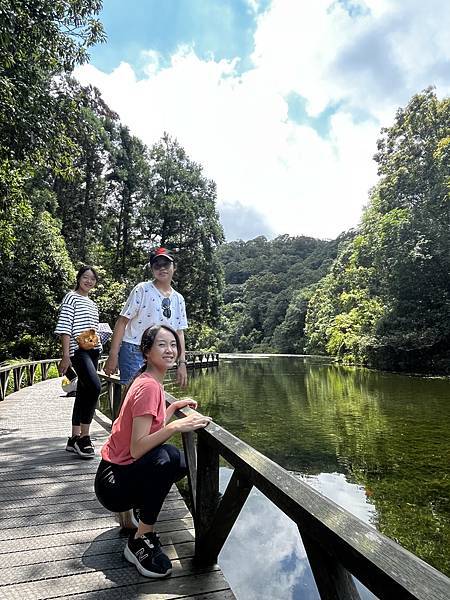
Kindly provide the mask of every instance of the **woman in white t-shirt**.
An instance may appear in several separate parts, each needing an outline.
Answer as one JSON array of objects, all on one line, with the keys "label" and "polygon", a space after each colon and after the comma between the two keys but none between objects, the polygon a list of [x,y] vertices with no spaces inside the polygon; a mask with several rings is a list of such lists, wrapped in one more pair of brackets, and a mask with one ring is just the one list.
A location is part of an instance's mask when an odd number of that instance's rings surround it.
[{"label": "woman in white t-shirt", "polygon": [[58,367],[60,375],[64,375],[70,367],[74,368],[78,377],[77,387],[72,416],[72,432],[65,447],[67,451],[76,453],[83,458],[94,458],[95,452],[89,434],[91,424],[100,392],[101,385],[97,372],[98,360],[102,348],[99,337],[96,347],[86,350],[80,348],[76,339],[80,333],[93,329],[98,336],[99,316],[97,305],[88,297],[98,280],[97,272],[90,266],[83,266],[79,271],[76,277],[76,286],[74,290],[67,293],[62,302],[55,333],[60,335],[63,355]]},{"label": "woman in white t-shirt", "polygon": [[172,288],[172,280],[175,270],[174,258],[170,251],[162,247],[151,253],[150,264],[153,276],[153,281],[141,282],[133,288],[115,324],[109,356],[104,366],[104,372],[108,375],[114,374],[119,366],[120,382],[127,385],[144,363],[144,359],[140,347],[140,342],[143,332],[153,325],[167,325],[176,331],[180,340],[180,351],[177,370],[177,380],[180,385],[185,386],[187,382],[184,331],[188,326],[185,304],[183,296]]}]

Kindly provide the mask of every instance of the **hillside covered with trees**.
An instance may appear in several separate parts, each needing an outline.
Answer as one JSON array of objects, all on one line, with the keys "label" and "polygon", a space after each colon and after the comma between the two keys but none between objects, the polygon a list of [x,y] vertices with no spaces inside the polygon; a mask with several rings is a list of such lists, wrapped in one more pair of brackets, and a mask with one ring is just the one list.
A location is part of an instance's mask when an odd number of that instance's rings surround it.
[{"label": "hillside covered with trees", "polygon": [[97,16],[101,3],[96,0],[40,0],[38,9],[35,0],[1,3],[3,18],[0,25],[0,265],[3,299],[0,309],[0,361],[15,357],[45,358],[58,350],[53,330],[58,304],[74,280],[75,270],[83,263],[95,264],[102,277],[95,294],[103,319],[112,325],[130,289],[144,277],[150,249],[159,244],[179,249],[176,287],[185,297],[189,312],[188,349],[252,352],[310,353],[329,354],[344,361],[382,368],[448,373],[450,359],[450,99],[439,100],[431,88],[413,97],[406,107],[398,111],[394,124],[381,132],[376,157],[380,176],[358,227],[331,241],[283,236],[225,243],[217,209],[216,185],[168,133],[149,148],[126,127],[93,87],[83,87],[70,76],[74,66],[88,60],[87,49],[106,38]]},{"label": "hillside covered with trees", "polygon": [[450,99],[438,100],[433,90],[429,89],[413,97],[405,109],[399,110],[393,126],[382,130],[376,156],[380,178],[372,192],[360,226],[332,242],[283,236],[269,242],[263,237],[247,242],[233,242],[220,247],[218,253],[224,267],[226,285],[224,299],[225,304],[219,348],[228,351],[277,352],[328,354],[348,363],[363,364],[383,369],[428,372],[450,372]]},{"label": "hillside covered with trees", "polygon": [[224,244],[218,248],[218,256],[223,266],[225,279],[223,317],[221,321],[220,340],[218,346],[221,351],[303,353],[305,344],[304,333],[305,319],[309,300],[319,280],[326,275],[336,257],[339,240],[329,242],[301,236],[291,237],[284,235],[270,241],[261,236],[247,242],[239,241]]}]

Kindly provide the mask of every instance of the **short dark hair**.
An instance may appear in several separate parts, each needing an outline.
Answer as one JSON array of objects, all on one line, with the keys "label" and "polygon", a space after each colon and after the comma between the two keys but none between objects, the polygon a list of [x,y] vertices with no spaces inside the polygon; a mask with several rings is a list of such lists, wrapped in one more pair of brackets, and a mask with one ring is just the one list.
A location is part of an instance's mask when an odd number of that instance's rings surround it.
[{"label": "short dark hair", "polygon": [[88,265],[83,265],[79,270],[76,276],[76,283],[75,290],[77,290],[78,289],[80,284],[80,280],[83,274],[90,270],[93,274],[96,280],[96,283],[98,283],[99,277],[98,278],[98,273],[96,271],[92,266]]},{"label": "short dark hair", "polygon": [[161,329],[164,329],[168,331],[173,334],[176,342],[178,356],[181,351],[181,346],[180,339],[177,332],[173,329],[165,324],[160,325],[154,325],[146,329],[143,334],[141,340],[140,348],[143,355],[145,358],[145,355],[152,347],[154,343],[156,336]]}]

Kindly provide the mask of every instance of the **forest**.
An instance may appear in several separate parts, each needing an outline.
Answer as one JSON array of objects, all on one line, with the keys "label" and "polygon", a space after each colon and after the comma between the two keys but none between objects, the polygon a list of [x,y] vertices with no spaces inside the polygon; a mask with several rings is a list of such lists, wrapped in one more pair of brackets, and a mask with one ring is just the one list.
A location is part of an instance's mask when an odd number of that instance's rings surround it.
[{"label": "forest", "polygon": [[106,39],[98,15],[102,3],[96,0],[40,0],[38,14],[35,0],[10,3],[0,0],[0,121],[0,265],[3,299],[0,309],[0,361],[21,358],[45,358],[58,353],[58,342],[52,334],[59,303],[74,281],[75,270],[82,264],[96,265],[102,278],[94,294],[103,320],[113,324],[130,289],[147,275],[150,248],[160,244],[177,250],[176,288],[185,296],[190,322],[187,338],[187,350],[215,350],[223,352],[250,352],[326,354],[349,364],[360,364],[382,369],[434,373],[450,373],[450,98],[439,99],[432,88],[418,92],[396,115],[392,126],[381,130],[375,157],[379,178],[368,199],[359,225],[334,240],[320,240],[299,235],[226,242],[218,214],[216,185],[173,136],[165,134],[149,148],[125,126],[93,87],[83,87],[71,76],[74,67],[87,61],[89,47]]}]

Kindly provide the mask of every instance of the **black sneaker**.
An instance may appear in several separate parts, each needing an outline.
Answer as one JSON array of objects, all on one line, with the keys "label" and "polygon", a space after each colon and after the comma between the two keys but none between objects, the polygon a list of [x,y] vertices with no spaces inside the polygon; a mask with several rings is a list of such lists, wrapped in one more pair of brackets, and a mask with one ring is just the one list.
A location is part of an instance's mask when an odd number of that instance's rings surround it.
[{"label": "black sneaker", "polygon": [[90,459],[95,457],[95,452],[94,447],[89,436],[80,437],[75,441],[74,445],[74,449],[77,454],[81,457]]},{"label": "black sneaker", "polygon": [[156,533],[150,532],[141,537],[134,539],[134,533],[130,536],[124,551],[124,556],[130,563],[134,564],[141,575],[152,578],[161,578],[170,574],[172,570],[172,565],[170,559],[162,552],[159,537]]},{"label": "black sneaker", "polygon": [[75,442],[79,439],[79,435],[74,435],[70,437],[69,436],[65,450],[68,452],[76,453],[75,446]]}]

